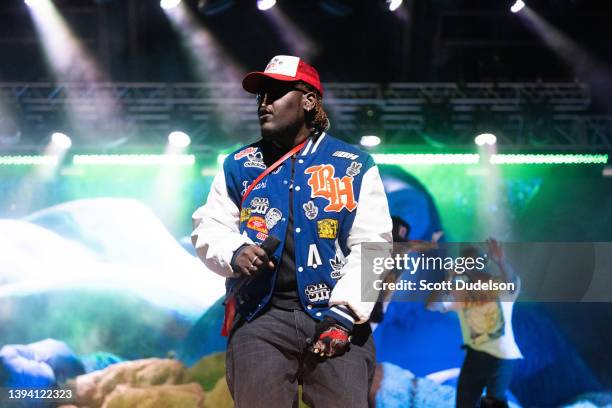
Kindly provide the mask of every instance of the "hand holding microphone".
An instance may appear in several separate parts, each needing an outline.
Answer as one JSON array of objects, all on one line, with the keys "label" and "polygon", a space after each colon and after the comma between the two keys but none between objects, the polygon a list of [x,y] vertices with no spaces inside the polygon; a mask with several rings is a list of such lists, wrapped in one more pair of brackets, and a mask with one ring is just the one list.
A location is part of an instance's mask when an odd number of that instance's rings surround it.
[{"label": "hand holding microphone", "polygon": [[271,258],[274,252],[280,243],[280,242],[275,236],[268,236],[260,245],[246,244],[237,249],[231,263],[232,269],[237,273],[244,276],[249,277],[256,273],[265,269],[274,269],[275,265]]}]

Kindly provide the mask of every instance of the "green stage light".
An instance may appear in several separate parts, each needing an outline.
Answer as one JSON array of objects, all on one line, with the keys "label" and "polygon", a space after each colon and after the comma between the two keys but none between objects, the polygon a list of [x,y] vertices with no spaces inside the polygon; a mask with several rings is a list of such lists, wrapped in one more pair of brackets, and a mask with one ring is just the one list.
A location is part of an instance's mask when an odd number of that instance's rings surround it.
[{"label": "green stage light", "polygon": [[451,164],[478,164],[480,158],[480,154],[373,154],[372,156],[377,164],[413,165]]},{"label": "green stage light", "polygon": [[[477,164],[480,158],[480,154],[388,154],[381,153],[372,155],[377,164],[418,165],[443,164]],[[217,158],[217,163],[222,165],[228,154],[220,154]]]},{"label": "green stage light", "polygon": [[73,155],[73,165],[115,165],[138,166],[166,165],[187,166],[193,166],[195,163],[195,156],[190,154],[189,155],[153,154],[121,154],[117,155]]},{"label": "green stage light", "polygon": [[[490,157],[490,164],[524,164],[528,165],[535,164],[606,164],[608,160],[608,154],[495,154]],[[379,153],[372,155],[377,164],[396,165],[457,165],[478,164],[480,161],[480,154],[453,154],[449,153],[443,154],[393,154]],[[228,154],[221,154],[217,156],[217,163],[222,164]]]},{"label": "green stage light", "polygon": [[58,157],[53,155],[31,155],[29,156],[0,156],[0,165],[57,165],[59,161]]},{"label": "green stage light", "polygon": [[490,163],[493,164],[606,164],[608,160],[608,154],[495,154],[490,156]]}]

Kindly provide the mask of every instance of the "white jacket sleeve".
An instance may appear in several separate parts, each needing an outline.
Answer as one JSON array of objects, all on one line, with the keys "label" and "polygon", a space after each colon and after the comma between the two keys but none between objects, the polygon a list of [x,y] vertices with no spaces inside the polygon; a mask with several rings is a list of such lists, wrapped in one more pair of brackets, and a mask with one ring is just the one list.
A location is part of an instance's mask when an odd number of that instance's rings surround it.
[{"label": "white jacket sleeve", "polygon": [[370,242],[392,242],[392,225],[386,196],[377,166],[373,166],[363,176],[356,215],[347,240],[347,245],[351,252],[347,257],[346,262],[342,269],[342,277],[336,284],[332,292],[329,304],[331,305],[330,312],[337,313],[341,318],[352,320],[345,312],[346,310],[342,305],[348,306],[353,315],[357,317],[353,323],[365,323],[369,318],[375,302],[363,302],[361,291],[361,243]]},{"label": "white jacket sleeve", "polygon": [[214,179],[205,205],[197,209],[192,216],[194,229],[191,235],[192,242],[199,257],[209,269],[224,277],[233,277],[238,276],[233,271],[230,265],[233,252],[244,243],[253,244],[252,240],[245,235],[241,235],[239,231],[239,223],[240,211],[228,194],[223,169]]}]

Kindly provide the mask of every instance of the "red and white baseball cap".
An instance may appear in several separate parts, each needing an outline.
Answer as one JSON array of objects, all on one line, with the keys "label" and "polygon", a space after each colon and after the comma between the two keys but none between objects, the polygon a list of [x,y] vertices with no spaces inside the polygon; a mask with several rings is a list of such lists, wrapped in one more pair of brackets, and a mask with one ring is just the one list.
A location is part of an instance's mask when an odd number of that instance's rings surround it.
[{"label": "red and white baseball cap", "polygon": [[247,74],[243,80],[242,84],[244,89],[248,92],[255,94],[259,92],[263,80],[268,78],[280,81],[293,82],[302,81],[312,86],[323,96],[323,89],[320,82],[319,75],[315,68],[303,61],[300,57],[280,55],[272,58],[263,72],[252,72]]}]

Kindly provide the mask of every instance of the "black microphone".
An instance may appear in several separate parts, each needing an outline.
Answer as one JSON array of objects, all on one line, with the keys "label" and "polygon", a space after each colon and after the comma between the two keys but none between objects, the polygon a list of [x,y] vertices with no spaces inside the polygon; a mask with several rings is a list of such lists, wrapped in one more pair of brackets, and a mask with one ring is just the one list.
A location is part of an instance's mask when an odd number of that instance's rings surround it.
[{"label": "black microphone", "polygon": [[[268,257],[272,260],[272,256],[280,244],[280,240],[276,237],[272,235],[270,235],[260,244],[257,245],[263,249]],[[252,276],[249,276],[242,279],[233,287],[231,292],[227,296],[227,298],[233,296],[246,284],[250,283]]]},{"label": "black microphone", "polygon": [[273,254],[276,250],[280,244],[280,240],[276,237],[272,235],[269,235],[259,246],[266,252],[267,256],[271,259]]}]

